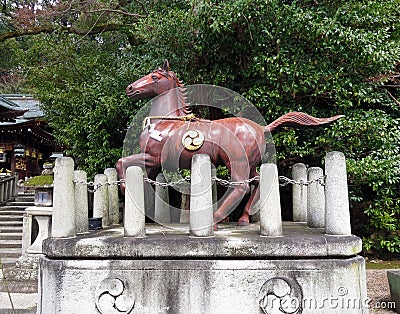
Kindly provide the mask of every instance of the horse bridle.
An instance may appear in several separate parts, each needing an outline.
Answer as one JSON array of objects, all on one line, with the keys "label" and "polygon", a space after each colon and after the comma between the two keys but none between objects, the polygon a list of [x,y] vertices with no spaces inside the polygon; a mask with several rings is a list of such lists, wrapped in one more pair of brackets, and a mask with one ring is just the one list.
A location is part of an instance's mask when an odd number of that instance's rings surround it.
[{"label": "horse bridle", "polygon": [[171,120],[189,121],[194,119],[195,118],[195,114],[192,113],[187,115],[181,116],[175,116],[177,117],[169,116],[148,116],[144,118],[142,125],[143,131],[146,127],[150,126],[151,122],[152,119]]}]

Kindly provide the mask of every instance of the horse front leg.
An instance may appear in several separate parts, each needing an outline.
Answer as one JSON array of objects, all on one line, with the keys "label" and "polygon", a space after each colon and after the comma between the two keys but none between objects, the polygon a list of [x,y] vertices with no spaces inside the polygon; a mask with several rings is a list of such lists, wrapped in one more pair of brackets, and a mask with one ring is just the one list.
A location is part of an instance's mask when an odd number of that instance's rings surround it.
[{"label": "horse front leg", "polygon": [[[147,174],[153,174],[154,171],[151,171],[155,168],[159,168],[159,164],[157,163],[157,159],[153,156],[147,153],[142,153],[120,158],[116,164],[116,168],[118,176],[120,180],[125,180],[126,169],[131,166],[138,166],[146,170]],[[120,187],[122,192],[126,191],[125,190],[125,182],[121,182]]]}]

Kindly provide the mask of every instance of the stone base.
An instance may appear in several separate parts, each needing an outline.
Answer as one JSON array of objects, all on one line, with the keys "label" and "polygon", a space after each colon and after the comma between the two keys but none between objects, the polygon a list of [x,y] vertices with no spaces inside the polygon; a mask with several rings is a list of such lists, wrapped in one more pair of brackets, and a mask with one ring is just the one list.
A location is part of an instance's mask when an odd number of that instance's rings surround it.
[{"label": "stone base", "polygon": [[388,281],[389,283],[391,296],[391,300],[395,302],[396,307],[395,308],[397,313],[400,313],[400,270],[392,270],[387,272]]},{"label": "stone base", "polygon": [[44,257],[41,261],[41,277],[39,283],[42,304],[38,306],[38,313],[105,313],[171,313],[178,314],[213,313],[217,314],[228,313],[248,314],[255,313],[368,313],[367,306],[364,259],[359,256],[346,259],[306,260],[117,260],[51,260]]},{"label": "stone base", "polygon": [[7,291],[13,293],[17,292],[26,293],[30,293],[37,292],[38,284],[38,268],[40,255],[24,254],[18,258],[14,267],[8,268],[4,270],[3,276],[0,280],[0,291]]},{"label": "stone base", "polygon": [[199,238],[189,237],[186,229],[182,229],[180,234],[156,227],[147,229],[148,237],[140,239],[121,237],[122,230],[111,229],[76,238],[46,240],[44,246],[45,256],[40,261],[40,268],[38,313],[138,313],[205,314],[294,313],[368,313],[368,301],[366,293],[366,276],[364,259],[356,255],[360,248],[360,240],[355,237],[328,237],[319,229],[311,229],[301,224],[292,223],[284,225],[284,237],[274,238],[259,237],[254,226],[247,228],[223,227],[211,238]]}]

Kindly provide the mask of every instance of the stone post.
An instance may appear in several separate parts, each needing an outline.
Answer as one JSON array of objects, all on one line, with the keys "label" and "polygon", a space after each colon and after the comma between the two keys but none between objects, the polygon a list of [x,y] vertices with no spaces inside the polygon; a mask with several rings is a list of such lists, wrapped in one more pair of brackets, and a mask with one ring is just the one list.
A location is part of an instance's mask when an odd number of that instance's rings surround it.
[{"label": "stone post", "polygon": [[9,191],[8,198],[8,199],[12,199],[13,198],[14,190],[13,192],[14,187],[14,183],[12,179],[9,182],[9,186],[8,193]]},{"label": "stone post", "polygon": [[5,182],[3,182],[2,185],[1,189],[2,191],[2,201],[5,201],[7,197],[6,196],[6,191],[7,193],[6,186]]},{"label": "stone post", "polygon": [[213,236],[213,212],[212,193],[211,170],[210,156],[202,154],[193,155],[191,169],[191,181],[190,204],[190,232],[193,236],[202,237],[208,237]]},{"label": "stone post", "polygon": [[144,196],[144,190],[143,173],[141,168],[137,166],[132,166],[127,169],[126,174],[125,206],[124,217],[124,236],[141,237],[145,237],[145,219]]},{"label": "stone post", "polygon": [[110,221],[108,205],[108,193],[106,184],[107,182],[107,176],[104,174],[98,174],[94,176],[94,181],[95,189],[93,203],[93,218],[102,218],[102,227],[106,227],[110,225]]},{"label": "stone post", "polygon": [[54,175],[53,202],[52,231],[51,236],[56,238],[67,237],[72,237],[76,236],[75,200],[74,199],[74,162],[72,158],[68,157],[60,157],[55,160]]},{"label": "stone post", "polygon": [[11,185],[12,189],[11,198],[13,198],[17,195],[16,190],[16,177],[14,176],[12,176]]},{"label": "stone post", "polygon": [[[156,185],[155,190],[155,222],[160,223],[170,223],[171,221],[171,216],[169,202],[168,187],[166,186]],[[166,183],[166,180],[164,174],[160,173],[159,173],[156,178],[156,182],[161,183]]]},{"label": "stone post", "polygon": [[75,190],[75,196],[76,222],[76,233],[84,233],[88,232],[88,200],[87,179],[87,175],[85,171],[81,170],[74,170]]},{"label": "stone post", "polygon": [[[316,181],[307,185],[307,194],[308,192],[307,201],[307,223],[308,227],[315,228],[325,228],[325,190],[323,185],[320,182]],[[312,167],[308,169],[308,181],[311,182],[319,178],[323,178],[323,170],[318,167]]]},{"label": "stone post", "polygon": [[118,181],[118,177],[117,172],[115,168],[107,168],[103,173],[107,176],[107,180],[109,184],[108,187],[108,201],[109,215],[110,223],[113,224],[118,224],[119,222],[119,206],[118,189],[118,185],[115,183]]},{"label": "stone post", "polygon": [[11,198],[9,196],[10,192],[9,190],[10,186],[9,181],[5,181],[4,184],[5,187],[4,192],[4,200],[7,201]]},{"label": "stone post", "polygon": [[5,199],[4,195],[5,189],[5,183],[4,181],[0,183],[0,202],[3,202]]},{"label": "stone post", "polygon": [[7,198],[8,200],[12,199],[13,195],[13,182],[14,181],[10,180],[8,182],[8,193]]},{"label": "stone post", "polygon": [[[293,184],[292,188],[293,198],[293,221],[298,222],[307,222],[307,186],[305,185]],[[305,165],[301,163],[295,163],[292,168],[292,179],[297,182],[302,182],[300,181],[307,182],[307,170]]]},{"label": "stone post", "polygon": [[334,151],[327,154],[325,162],[325,173],[326,177],[325,181],[326,213],[326,234],[333,235],[351,235],[350,215],[349,208],[347,177],[345,158],[343,153]]},{"label": "stone post", "polygon": [[10,177],[9,184],[9,193],[8,198],[9,200],[13,198],[14,196],[14,182],[13,177]]},{"label": "stone post", "polygon": [[145,212],[146,216],[147,216],[154,220],[155,218],[155,190],[149,182],[145,181],[144,182],[144,196]]},{"label": "stone post", "polygon": [[260,184],[259,182],[260,194],[259,206],[260,208],[260,232],[262,236],[271,236],[275,237],[283,235],[279,189],[278,171],[276,165],[271,163],[262,164],[260,170]]},{"label": "stone post", "polygon": [[[217,185],[216,181],[213,181],[212,184],[212,194],[213,212],[214,212],[218,209],[217,198]],[[217,171],[214,165],[212,163],[211,165],[211,176],[212,178],[216,178],[217,176]]]},{"label": "stone post", "polygon": [[17,173],[14,177],[14,197],[18,196],[18,176]]},{"label": "stone post", "polygon": [[186,210],[186,204],[188,201],[189,195],[182,193],[181,196],[181,204],[180,209],[181,207],[180,218],[180,223],[189,223],[190,211],[191,210]]},{"label": "stone post", "polygon": [[32,242],[32,219],[33,219],[32,215],[29,214],[25,212],[23,218],[23,225],[22,244],[22,254],[25,254]]}]

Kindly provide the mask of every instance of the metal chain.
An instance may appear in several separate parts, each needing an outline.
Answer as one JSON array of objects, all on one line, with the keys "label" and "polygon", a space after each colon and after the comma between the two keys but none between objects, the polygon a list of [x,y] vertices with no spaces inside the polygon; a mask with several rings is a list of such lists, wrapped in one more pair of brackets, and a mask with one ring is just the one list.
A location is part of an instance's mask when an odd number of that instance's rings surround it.
[{"label": "metal chain", "polygon": [[157,186],[168,187],[178,185],[184,182],[188,182],[191,180],[190,176],[187,176],[183,178],[178,180],[179,181],[169,182],[161,182],[155,181],[149,178],[146,178],[145,176],[144,181],[145,181],[153,185]]},{"label": "metal chain", "polygon": [[[278,179],[283,182],[278,185],[282,186],[286,186],[290,184],[295,185],[307,186],[313,183],[317,183],[323,186],[325,185],[325,176],[321,176],[312,180],[306,181],[303,180],[297,181],[288,178],[284,176],[279,176]],[[87,185],[89,193],[95,193],[100,187],[104,186],[119,185],[125,182],[125,178],[120,180],[111,182],[106,182],[105,184],[99,183],[95,184],[91,181],[87,182],[83,180],[74,180],[73,183],[78,184]],[[218,184],[222,186],[237,186],[247,184],[253,181],[259,181],[261,176],[256,176],[242,181],[231,181],[223,179],[216,177],[212,177],[212,181],[214,181]],[[190,182],[191,179],[189,175],[176,181],[168,182],[160,182],[153,180],[149,178],[144,178],[144,181],[156,186],[166,187],[170,187],[178,185],[184,182]]]},{"label": "metal chain", "polygon": [[[259,180],[259,176],[255,176],[255,177],[241,181],[230,181],[222,179],[215,177],[212,178],[212,181],[214,181],[223,186],[233,186],[242,185],[248,183],[249,183],[255,180]],[[183,182],[190,182],[191,179],[190,176],[186,176],[186,177],[174,182],[159,182],[148,178],[144,178],[145,181],[156,186],[168,187],[177,185],[182,183]]]},{"label": "metal chain", "polygon": [[103,186],[120,185],[120,184],[125,182],[125,179],[121,179],[121,180],[111,182],[107,182],[103,184],[101,183],[94,184],[94,182],[90,181],[91,182],[87,182],[83,180],[74,180],[73,183],[77,184],[86,185],[88,188],[88,192],[93,193]]},{"label": "metal chain", "polygon": [[301,181],[296,181],[283,176],[279,176],[278,179],[281,181],[283,181],[283,183],[280,183],[280,186],[285,186],[289,184],[296,185],[307,186],[313,183],[317,183],[323,186],[325,185],[325,176],[321,176],[312,180],[308,181],[300,180]]},{"label": "metal chain", "polygon": [[236,186],[245,184],[250,183],[253,181],[258,180],[259,180],[260,176],[256,176],[252,178],[251,178],[241,181],[230,181],[222,179],[215,177],[212,178],[212,180],[217,182],[219,184],[223,186]]}]

